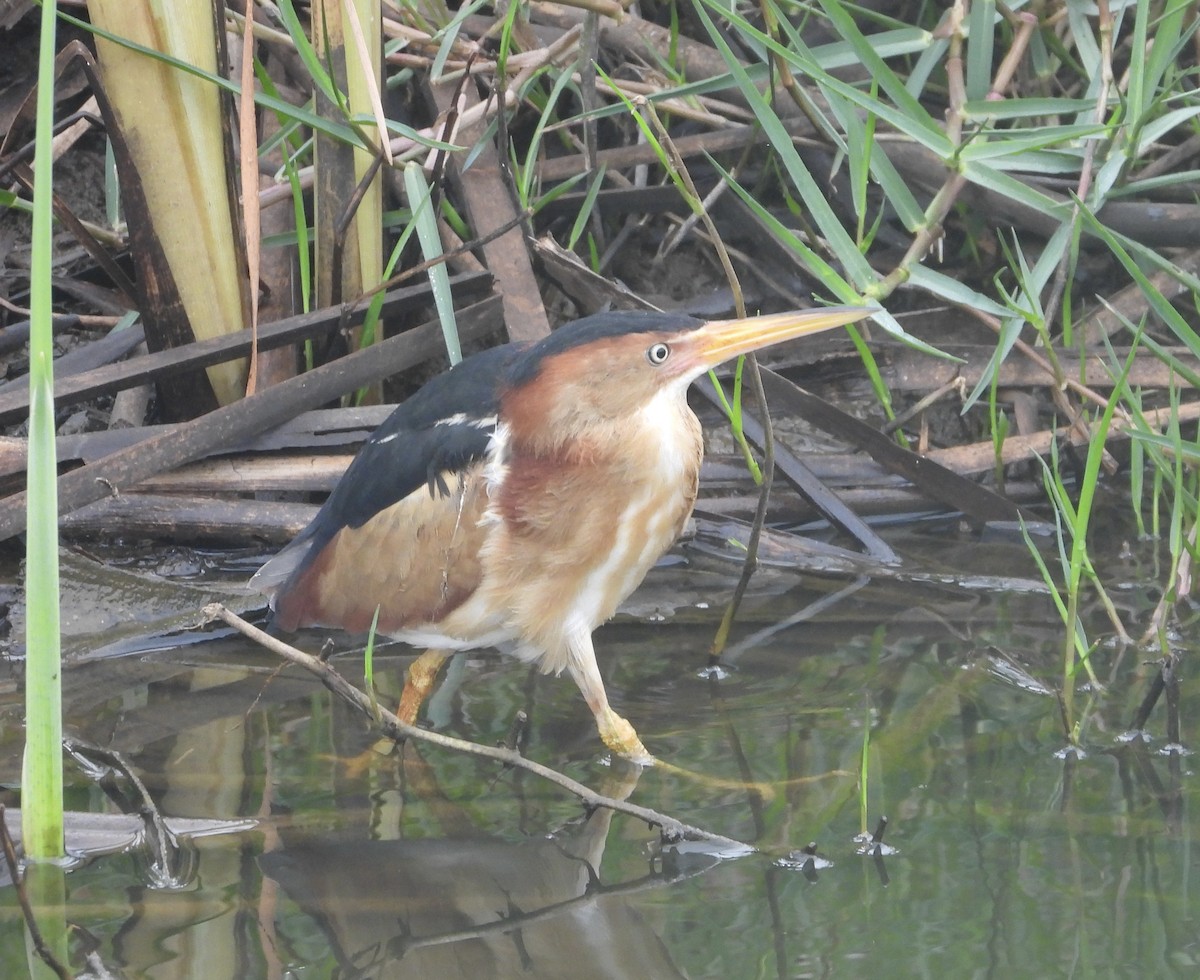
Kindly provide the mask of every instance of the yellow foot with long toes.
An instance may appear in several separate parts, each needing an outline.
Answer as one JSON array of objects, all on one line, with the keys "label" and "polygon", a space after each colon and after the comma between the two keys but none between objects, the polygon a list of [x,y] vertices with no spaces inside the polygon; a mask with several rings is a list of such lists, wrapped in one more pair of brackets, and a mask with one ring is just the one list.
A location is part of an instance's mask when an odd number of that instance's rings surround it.
[{"label": "yellow foot with long toes", "polygon": [[606,708],[602,713],[597,715],[597,723],[601,739],[612,750],[629,761],[645,766],[654,765],[656,760],[645,747],[630,722],[617,714],[610,708]]},{"label": "yellow foot with long toes", "polygon": [[739,790],[756,794],[765,802],[773,800],[782,786],[789,785],[795,781],[788,781],[777,783],[722,777],[681,767],[672,763],[659,760],[654,764],[657,770],[685,778],[707,788],[726,790]]},{"label": "yellow foot with long toes", "polygon": [[600,735],[605,744],[614,752],[633,763],[687,778],[708,787],[723,789],[739,789],[759,794],[764,800],[769,801],[775,797],[777,788],[775,784],[764,782],[755,782],[724,778],[683,768],[655,757],[645,748],[632,724],[608,707],[596,715]]},{"label": "yellow foot with long toes", "polygon": [[[451,656],[453,652],[428,649],[409,666],[396,715],[404,723],[414,726],[424,701],[433,687],[442,664]],[[357,778],[392,754],[398,745],[392,738],[380,738],[368,749],[350,758],[339,760],[348,778]]]},{"label": "yellow foot with long toes", "polygon": [[355,755],[347,758],[339,757],[333,757],[339,764],[346,779],[355,780],[360,779],[370,770],[380,765],[396,749],[396,744],[390,739],[381,738],[370,747]]}]

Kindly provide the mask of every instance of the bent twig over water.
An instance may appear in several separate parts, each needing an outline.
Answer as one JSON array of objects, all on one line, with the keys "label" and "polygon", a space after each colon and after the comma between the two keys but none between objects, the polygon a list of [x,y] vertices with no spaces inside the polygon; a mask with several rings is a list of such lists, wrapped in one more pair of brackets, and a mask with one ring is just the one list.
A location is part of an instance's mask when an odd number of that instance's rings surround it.
[{"label": "bent twig over water", "polygon": [[663,843],[683,841],[708,841],[727,848],[750,852],[756,849],[746,843],[687,824],[661,812],[597,793],[575,780],[551,768],[526,758],[514,749],[480,744],[405,724],[394,713],[373,702],[368,695],[351,684],[327,662],[306,653],[257,628],[219,603],[213,603],[203,607],[204,622],[220,620],[268,650],[317,676],[328,689],[358,710],[378,727],[382,734],[396,741],[412,739],[455,751],[492,760],[502,765],[524,769],[562,788],[578,798],[587,810],[603,808],[635,817],[658,829]]}]

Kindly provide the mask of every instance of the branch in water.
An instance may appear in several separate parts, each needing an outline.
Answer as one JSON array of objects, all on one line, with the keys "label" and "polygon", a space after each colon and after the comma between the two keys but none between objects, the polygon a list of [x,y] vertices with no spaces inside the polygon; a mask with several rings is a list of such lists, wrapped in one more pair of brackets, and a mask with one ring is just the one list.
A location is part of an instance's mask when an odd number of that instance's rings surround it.
[{"label": "branch in water", "polygon": [[506,766],[522,768],[564,789],[575,796],[589,809],[603,808],[635,817],[658,829],[664,844],[684,840],[713,842],[724,847],[750,852],[756,850],[748,844],[689,825],[652,809],[596,793],[581,783],[544,765],[528,759],[513,749],[479,744],[405,724],[394,713],[372,703],[368,695],[352,685],[328,663],[303,652],[254,626],[219,603],[211,603],[203,609],[205,623],[219,619],[263,647],[317,676],[329,690],[356,708],[374,724],[378,710],[378,727],[385,736],[397,741],[408,739],[421,741],[454,751],[489,759]]}]

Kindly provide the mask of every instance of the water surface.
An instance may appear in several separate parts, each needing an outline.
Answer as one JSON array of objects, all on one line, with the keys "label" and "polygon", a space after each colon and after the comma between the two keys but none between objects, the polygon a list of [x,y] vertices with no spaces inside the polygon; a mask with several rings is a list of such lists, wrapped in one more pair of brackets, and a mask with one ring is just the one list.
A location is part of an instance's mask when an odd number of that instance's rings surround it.
[{"label": "water surface", "polygon": [[[97,955],[112,969],[143,977],[643,977],[1194,976],[1200,961],[1200,937],[1193,888],[1196,787],[1193,757],[1165,751],[1163,706],[1151,714],[1147,739],[1122,739],[1153,673],[1152,652],[1102,645],[1093,658],[1104,692],[1080,691],[1083,754],[1065,753],[1055,686],[1062,629],[1048,597],[926,582],[865,582],[770,571],[755,581],[723,672],[702,670],[733,568],[685,550],[685,561],[655,570],[625,616],[596,634],[609,696],[656,754],[686,772],[634,768],[607,757],[574,685],[484,653],[456,659],[426,715],[436,729],[491,745],[508,738],[518,709],[529,716],[523,751],[584,783],[755,846],[756,853],[734,858],[706,846],[663,847],[647,825],[603,810],[587,814],[573,798],[528,774],[429,747],[351,762],[374,741],[362,720],[317,683],[239,638],[208,634],[154,650],[100,657],[121,623],[76,630],[67,678],[69,728],[83,739],[122,753],[167,818],[257,821],[254,829],[195,838],[178,859],[174,883],[157,883],[144,848],[92,859],[67,875],[67,917],[94,937]],[[1032,574],[1019,540],[980,541],[946,527],[889,535],[915,565],[954,576]],[[1129,622],[1143,620],[1153,602],[1148,554],[1116,559],[1108,575]],[[23,928],[11,887],[0,890],[0,975],[25,975]],[[0,779],[19,781],[21,707],[14,683],[0,704]],[[68,768],[69,804],[75,811],[115,812],[113,799],[78,768]],[[397,694],[411,650],[394,645],[378,652],[376,682],[387,699]],[[1193,743],[1200,684],[1185,675],[1180,697],[1184,744]],[[886,853],[865,853],[859,835],[887,815]],[[334,663],[359,683],[362,659],[346,651]],[[180,614],[147,597],[136,619]],[[300,639],[316,651],[320,633]]]}]

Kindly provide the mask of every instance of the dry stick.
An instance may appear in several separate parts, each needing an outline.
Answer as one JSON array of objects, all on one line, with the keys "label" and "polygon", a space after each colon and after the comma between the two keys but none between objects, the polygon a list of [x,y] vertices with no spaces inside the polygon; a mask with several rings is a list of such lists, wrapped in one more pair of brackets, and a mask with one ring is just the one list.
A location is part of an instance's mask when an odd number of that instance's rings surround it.
[{"label": "dry stick", "polygon": [[[441,348],[440,326],[435,320],[337,360],[305,374],[279,383],[255,395],[226,406],[59,477],[58,486],[60,513],[72,510],[130,487],[150,476],[202,457],[221,447],[281,424],[306,409],[312,408],[370,382],[416,365]],[[480,336],[492,328],[500,298],[494,297],[458,312],[459,324],[464,336]],[[0,541],[25,530],[25,491],[0,501]]]},{"label": "dry stick", "polygon": [[[758,124],[746,124],[726,129],[679,137],[674,141],[677,149],[685,157],[740,149],[748,151],[767,140]],[[596,155],[596,165],[604,164],[611,174],[619,168],[643,166],[658,163],[658,158],[652,146],[644,142],[601,150]],[[538,177],[546,182],[561,181],[576,174],[584,164],[581,154],[539,160],[535,166]],[[784,127],[798,140],[801,129],[796,122],[784,120]],[[623,82],[622,89],[631,92],[630,99],[640,94]]]},{"label": "dry stick", "polygon": [[[788,61],[777,52],[772,51],[770,56],[773,70],[777,75],[782,86],[802,114],[806,117],[816,133],[823,133],[829,137],[829,125],[814,103],[810,95],[796,81]],[[780,42],[778,23],[770,4],[760,2],[759,11],[763,18],[767,32],[775,42]],[[811,236],[815,242],[818,236]]]},{"label": "dry stick", "polygon": [[[531,263],[527,241],[533,234],[524,212],[517,212],[514,205],[516,198],[504,148],[508,146],[507,123],[511,112],[520,106],[506,102],[509,96],[505,80],[498,77],[486,100],[495,100],[498,132],[494,139],[488,138],[482,123],[477,123],[447,134],[447,140],[469,146],[474,144],[479,154],[471,167],[464,167],[461,160],[447,160],[445,154],[438,155],[461,192],[468,222],[477,233],[502,226],[510,229],[483,247],[482,258],[495,277],[504,303],[504,319],[509,339],[515,341],[537,341],[550,333],[550,324]],[[448,108],[466,118],[482,102],[473,84],[460,86]],[[445,85],[428,85],[430,96],[440,108],[447,106],[448,91]]]},{"label": "dry stick", "polygon": [[155,874],[165,880],[180,884],[186,883],[171,869],[178,864],[179,844],[143,781],[119,752],[86,742],[73,736],[64,736],[62,748],[85,767],[95,767],[108,770],[98,781],[103,789],[106,780],[114,784],[117,777],[125,779],[132,787],[136,798],[136,815],[142,822],[142,834]]},{"label": "dry stick", "polygon": [[[203,341],[195,341],[181,347],[171,348],[116,364],[90,356],[91,349],[113,344],[127,353],[140,341],[141,327],[136,327],[106,337],[85,347],[74,372],[57,380],[54,392],[55,406],[74,404],[150,381],[160,383],[181,373],[232,360],[249,353],[250,333],[248,329]],[[368,303],[360,299],[337,307],[328,307],[306,314],[293,315],[261,327],[259,334],[260,349],[284,346],[312,338],[338,328],[344,328],[362,323]],[[23,419],[29,412],[28,385],[11,382],[0,386],[0,423]],[[409,287],[391,292],[384,300],[386,310],[410,310],[432,293],[427,285]],[[468,273],[453,278],[450,283],[455,290],[475,295],[492,281],[488,274]],[[65,367],[65,359],[75,357],[81,351],[74,351],[56,360],[56,375]],[[121,338],[126,332],[134,338],[133,343]]]},{"label": "dry stick", "polygon": [[445,250],[439,255],[403,270],[392,277],[365,291],[356,303],[377,293],[387,290],[440,264],[446,263],[465,255],[469,255],[477,249],[501,237],[533,216],[533,208],[526,208],[507,221],[487,233],[451,249]]},{"label": "dry stick", "polygon": [[[459,80],[451,99],[443,121],[443,129],[441,141],[449,145],[453,144],[464,96],[465,86],[470,82],[470,69],[477,53],[473,52],[467,62],[466,69]],[[434,214],[440,214],[444,192],[443,185],[445,167],[449,158],[449,150],[437,149],[432,155],[429,170],[430,208]]]},{"label": "dry stick", "polygon": [[1189,598],[1192,590],[1192,558],[1197,542],[1197,525],[1193,524],[1187,538],[1187,546],[1182,550],[1172,574],[1173,586],[1164,592],[1149,619],[1148,625],[1138,643],[1143,646],[1151,644],[1165,626],[1166,615],[1176,607],[1180,599]]},{"label": "dry stick", "polygon": [[372,720],[378,717],[378,726],[385,736],[396,741],[412,739],[528,771],[570,792],[588,809],[603,808],[633,816],[660,830],[663,841],[697,840],[710,841],[724,846],[750,851],[755,850],[748,844],[686,824],[658,811],[597,793],[580,783],[511,749],[484,745],[430,731],[404,723],[392,712],[372,703],[367,694],[354,687],[328,663],[295,648],[259,629],[217,602],[203,607],[204,622],[220,620],[263,647],[314,674],[332,692]]},{"label": "dry stick", "polygon": [[[95,238],[84,224],[74,213],[60,194],[52,193],[52,204],[55,218],[69,231],[76,241],[109,278],[118,292],[117,300],[130,307],[136,307],[138,292],[124,271],[112,256]],[[32,193],[34,189],[32,170],[24,164],[15,168],[14,177]]]},{"label": "dry stick", "polygon": [[[576,26],[538,52],[539,58],[524,65],[515,77],[505,80],[505,86],[497,99],[482,100],[460,114],[456,131],[466,130],[477,124],[489,121],[492,116],[502,111],[505,105],[519,105],[521,100],[520,93],[530,79],[540,70],[565,60],[573,54],[582,30],[581,26]],[[421,135],[434,139],[438,138],[436,125],[421,131]],[[393,149],[413,141],[403,137],[392,140]]]},{"label": "dry stick", "polygon": [[956,392],[961,400],[965,400],[965,383],[961,376],[956,376],[928,393],[908,409],[898,414],[880,428],[882,434],[889,435],[909,422],[946,396]]},{"label": "dry stick", "polygon": [[623,5],[613,0],[554,0],[565,6],[575,7],[587,11],[606,16],[618,23],[622,22],[626,15]]},{"label": "dry stick", "polygon": [[[1010,436],[1005,440],[1001,453],[1003,465],[1029,461],[1035,455],[1044,456],[1050,454],[1052,442],[1067,438],[1076,447],[1086,446],[1088,441],[1065,425],[1026,436]],[[941,465],[964,474],[987,472],[995,463],[995,446],[990,440],[950,448],[932,450],[926,455]],[[1191,402],[1177,408],[1165,408],[1144,412],[1143,417],[1150,427],[1161,429],[1172,421],[1172,413],[1177,413],[1178,422],[1193,421],[1200,417],[1200,402]],[[1132,423],[1116,419],[1110,431],[1110,439],[1128,435],[1133,428]]]},{"label": "dry stick", "polygon": [[1184,164],[1200,153],[1200,134],[1194,134],[1182,142],[1165,151],[1157,158],[1138,171],[1137,178],[1124,186],[1128,188],[1136,188],[1140,182],[1168,173],[1184,169]]},{"label": "dry stick", "polygon": [[403,953],[407,956],[417,950],[462,943],[466,941],[483,939],[498,934],[507,936],[538,923],[559,919],[566,913],[583,914],[603,900],[669,887],[681,878],[691,878],[696,872],[684,870],[677,878],[675,872],[668,876],[661,872],[652,872],[630,881],[612,885],[604,885],[592,880],[581,894],[542,906],[533,911],[510,910],[501,918],[455,930],[416,937],[404,936]]},{"label": "dry stick", "polygon": [[[239,167],[240,171],[241,209],[248,282],[248,309],[252,338],[244,395],[253,395],[258,384],[259,364],[258,330],[260,307],[260,271],[262,264],[262,226],[258,195],[258,143],[257,114],[254,107],[254,31],[244,31],[241,55],[240,81],[242,88],[237,109]],[[245,0],[246,17],[253,23],[253,0]]]},{"label": "dry stick", "polygon": [[[597,179],[596,153],[599,147],[598,122],[593,113],[597,106],[598,84],[596,65],[599,54],[599,17],[594,11],[589,11],[585,16],[578,60],[581,106],[584,116],[583,127],[584,152],[586,172],[591,179]],[[608,246],[601,209],[592,207],[588,222],[599,254],[606,253]]]},{"label": "dry stick", "polygon": [[[657,107],[668,114],[716,128],[717,132],[738,128],[738,122],[754,121],[753,114],[748,110],[721,100],[706,96],[695,96],[695,105],[672,96],[664,96],[656,101]],[[614,96],[614,89],[627,97],[660,95],[671,90],[663,85],[624,79],[614,80],[596,80],[595,89],[601,95]],[[573,77],[583,86],[582,76],[577,73]]]},{"label": "dry stick", "polygon": [[1133,718],[1130,727],[1131,731],[1140,732],[1144,731],[1150,714],[1164,691],[1166,684],[1165,676],[1169,657],[1160,662],[1159,668],[1151,679],[1149,687]]},{"label": "dry stick", "polygon": [[[1101,408],[1107,407],[1108,399],[1087,385],[1067,377],[1059,378],[1054,366],[1033,347],[1027,342],[1018,338],[1014,343],[1014,348],[1022,353],[1025,358],[1045,373],[1055,386],[1060,384],[1082,398]],[[959,306],[998,335],[1002,329],[1002,324],[998,318],[974,307]],[[1118,408],[1118,417],[1127,420],[1129,414]],[[1084,441],[1087,442],[1087,433],[1083,433]]]},{"label": "dry stick", "polygon": [[[522,69],[509,86],[509,99],[515,104],[518,100],[517,92],[538,71],[570,54],[580,32],[579,28],[575,28],[545,48],[531,54],[538,58],[521,61]],[[390,146],[397,161],[401,163],[429,153],[428,144],[401,135],[391,140]],[[260,191],[260,205],[265,208],[291,200],[292,190],[290,184],[284,183]],[[466,128],[480,120],[489,120],[494,112],[492,100],[478,104],[476,108],[462,114],[458,123],[459,128]],[[297,178],[302,189],[308,190],[313,186],[314,172],[311,165],[297,170]],[[441,140],[441,123],[436,123],[417,132],[418,137],[428,140]]]}]

